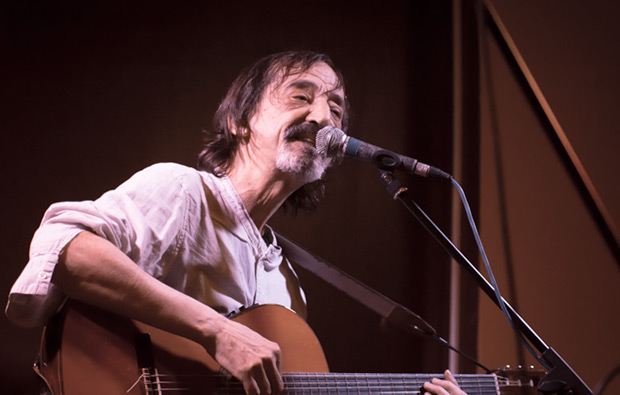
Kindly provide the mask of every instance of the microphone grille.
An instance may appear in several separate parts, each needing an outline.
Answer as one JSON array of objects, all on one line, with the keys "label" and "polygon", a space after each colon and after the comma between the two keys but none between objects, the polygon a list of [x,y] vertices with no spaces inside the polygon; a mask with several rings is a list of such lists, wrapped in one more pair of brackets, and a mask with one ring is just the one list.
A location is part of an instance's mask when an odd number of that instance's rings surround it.
[{"label": "microphone grille", "polygon": [[318,153],[325,157],[333,157],[341,155],[343,151],[343,145],[347,135],[341,130],[332,126],[328,126],[318,130],[315,140],[315,146]]}]

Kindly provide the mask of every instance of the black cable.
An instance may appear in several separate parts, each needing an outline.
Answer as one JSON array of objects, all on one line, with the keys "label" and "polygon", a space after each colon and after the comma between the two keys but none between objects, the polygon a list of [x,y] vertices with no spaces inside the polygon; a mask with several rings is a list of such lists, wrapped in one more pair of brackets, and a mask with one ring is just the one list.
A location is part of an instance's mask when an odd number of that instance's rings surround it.
[{"label": "black cable", "polygon": [[526,340],[521,332],[516,328],[512,319],[507,309],[492,271],[491,267],[484,249],[468,203],[464,191],[457,181],[451,177],[450,179],[453,185],[456,187],[462,202],[471,229],[489,277],[489,280],[493,288],[498,304],[508,321],[513,330],[526,348],[545,369],[550,370],[551,368],[532,348],[530,344]]},{"label": "black cable", "polygon": [[492,373],[492,370],[485,366],[480,363],[472,357],[462,352],[454,347],[447,341],[440,336],[436,334],[430,336],[440,343],[444,345],[464,358],[468,360],[481,368],[487,373]]}]

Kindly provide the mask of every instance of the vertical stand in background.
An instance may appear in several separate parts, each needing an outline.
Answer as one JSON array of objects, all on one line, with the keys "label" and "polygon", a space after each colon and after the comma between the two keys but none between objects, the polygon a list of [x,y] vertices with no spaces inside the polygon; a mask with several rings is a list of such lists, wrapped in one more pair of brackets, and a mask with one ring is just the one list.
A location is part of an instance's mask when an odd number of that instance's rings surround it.
[{"label": "vertical stand in background", "polygon": [[[398,199],[407,209],[448,253],[457,262],[475,279],[480,287],[495,304],[499,305],[499,301],[495,294],[495,290],[465,256],[454,245],[417,204],[409,196],[407,189],[401,186],[399,181],[393,177],[392,170],[398,167],[399,158],[395,156],[388,160],[384,159],[375,163],[381,174],[381,179],[389,193],[394,199]],[[543,341],[517,313],[508,302],[501,298],[517,330],[541,353],[542,357],[552,369],[540,382],[538,386],[539,392],[546,394],[558,394],[592,395],[593,393],[572,369],[553,349],[548,347]]]}]

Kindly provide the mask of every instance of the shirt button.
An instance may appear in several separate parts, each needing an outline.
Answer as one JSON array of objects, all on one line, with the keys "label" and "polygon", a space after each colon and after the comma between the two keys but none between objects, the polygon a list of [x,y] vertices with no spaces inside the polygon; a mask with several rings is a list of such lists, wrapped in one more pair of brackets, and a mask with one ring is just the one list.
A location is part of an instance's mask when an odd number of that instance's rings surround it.
[{"label": "shirt button", "polygon": [[39,278],[44,279],[48,279],[49,277],[49,275],[47,273],[43,272],[39,272],[38,275]]}]

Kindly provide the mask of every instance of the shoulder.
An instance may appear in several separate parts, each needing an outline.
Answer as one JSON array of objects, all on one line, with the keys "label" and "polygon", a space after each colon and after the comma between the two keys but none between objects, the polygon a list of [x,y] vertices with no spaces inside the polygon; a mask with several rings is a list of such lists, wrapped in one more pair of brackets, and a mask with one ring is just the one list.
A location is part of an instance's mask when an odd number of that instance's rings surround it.
[{"label": "shoulder", "polygon": [[162,163],[158,163],[151,165],[136,173],[136,175],[141,176],[154,176],[175,178],[198,177],[199,179],[198,173],[200,172],[196,169],[185,165],[169,162],[164,162]]},{"label": "shoulder", "polygon": [[134,174],[117,188],[116,191],[126,195],[155,203],[159,200],[177,199],[183,196],[187,197],[192,196],[192,199],[199,198],[201,193],[204,193],[204,185],[201,172],[194,168],[175,163],[158,163],[147,167],[139,171]]},{"label": "shoulder", "polygon": [[227,191],[233,188],[225,175],[219,176],[212,173],[176,163],[157,163],[142,169],[117,188],[122,192],[143,195],[177,195],[182,192],[193,200],[203,200],[205,195],[218,195],[223,191]]},{"label": "shoulder", "polygon": [[175,163],[158,163],[147,167],[137,172],[128,180],[124,184],[156,187],[161,188],[169,188],[174,185],[185,186],[201,183],[201,176],[199,170],[187,166]]}]

